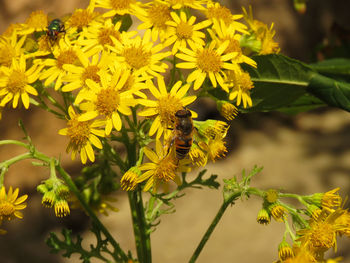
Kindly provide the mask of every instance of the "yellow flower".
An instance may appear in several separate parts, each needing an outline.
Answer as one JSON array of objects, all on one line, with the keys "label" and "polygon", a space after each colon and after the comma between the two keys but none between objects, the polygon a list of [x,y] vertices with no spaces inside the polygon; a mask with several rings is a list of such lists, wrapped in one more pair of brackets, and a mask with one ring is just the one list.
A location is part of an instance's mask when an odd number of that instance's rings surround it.
[{"label": "yellow flower", "polygon": [[188,7],[197,10],[205,10],[205,8],[206,7],[202,6],[208,2],[208,0],[166,0],[171,6],[174,9],[180,9]]},{"label": "yellow flower", "polygon": [[164,47],[160,44],[153,46],[154,43],[151,40],[151,31],[147,30],[142,38],[138,36],[132,39],[124,39],[122,43],[114,39],[113,38],[114,46],[109,48],[116,53],[116,67],[121,67],[133,71],[136,76],[140,75],[145,77],[146,76],[160,76],[159,72],[160,73],[165,73],[168,66],[163,62],[160,61],[171,54],[171,51],[165,52],[160,52]]},{"label": "yellow flower", "polygon": [[65,23],[67,34],[73,34],[77,32],[85,31],[88,26],[93,22],[99,19],[100,13],[92,11],[94,10],[94,6],[90,4],[86,9],[75,9],[75,10],[71,16]]},{"label": "yellow flower", "polygon": [[323,210],[316,220],[310,219],[310,223],[308,228],[302,229],[296,233],[301,237],[296,241],[300,241],[303,246],[308,246],[310,250],[316,253],[321,254],[325,252],[332,247],[336,250],[337,245],[336,242],[336,235],[349,228],[349,226],[344,225],[340,224],[338,220],[347,212],[344,210],[339,208],[333,212],[329,212],[325,210]]},{"label": "yellow flower", "polygon": [[91,24],[82,35],[85,36],[78,39],[76,44],[83,46],[83,51],[85,51],[95,47],[102,47],[103,49],[107,49],[107,45],[112,46],[113,44],[112,37],[121,42],[124,35],[124,38],[130,38],[136,34],[136,31],[126,32],[120,32],[121,22],[116,22],[118,23],[113,24],[112,19],[107,19],[102,22],[98,23],[98,22]]},{"label": "yellow flower", "polygon": [[142,7],[142,3],[136,0],[96,0],[96,7],[99,7],[107,9],[113,9],[103,14],[105,15],[102,16],[107,17],[112,17],[116,15],[135,14],[141,14],[145,15],[146,13]]},{"label": "yellow flower", "polygon": [[192,49],[180,47],[179,48],[182,53],[177,53],[176,56],[177,57],[188,62],[184,62],[178,63],[175,65],[179,68],[188,69],[195,69],[187,76],[187,82],[194,82],[194,90],[199,89],[203,83],[206,77],[210,77],[209,78],[214,88],[219,84],[224,90],[228,92],[228,88],[224,82],[224,75],[223,70],[227,69],[232,70],[239,70],[238,65],[231,62],[234,57],[236,53],[232,52],[233,53],[223,54],[229,44],[229,41],[224,41],[217,49],[216,46],[217,46],[216,41],[212,41],[208,47],[204,47],[196,44],[188,43]]},{"label": "yellow flower", "polygon": [[54,208],[56,217],[64,217],[70,214],[70,209],[68,203],[65,199],[59,199],[58,201],[57,199],[54,205]]},{"label": "yellow flower", "polygon": [[212,21],[214,23],[218,23],[222,20],[224,22],[226,26],[232,25],[233,29],[240,32],[245,33],[247,28],[245,24],[235,21],[242,18],[244,16],[241,14],[237,15],[233,15],[229,9],[228,8],[221,5],[217,2],[208,1],[207,7],[205,11],[204,12],[207,18],[208,19]]},{"label": "yellow flower", "polygon": [[338,188],[336,188],[323,194],[322,199],[321,205],[323,210],[324,209],[329,210],[334,208],[335,207],[340,207],[342,200],[342,199],[339,195],[338,191],[340,190],[339,186]]},{"label": "yellow flower", "polygon": [[206,152],[207,152],[209,158],[210,158],[214,163],[216,159],[224,157],[227,151],[225,144],[227,142],[223,141],[223,137],[219,136],[215,136],[214,138],[210,138],[207,142],[203,141],[201,141],[197,144]]},{"label": "yellow flower", "polygon": [[229,94],[229,100],[235,100],[236,98],[236,105],[239,106],[243,101],[243,107],[246,108],[247,106],[251,107],[252,105],[252,100],[250,96],[250,90],[254,88],[254,85],[248,73],[241,71],[236,72],[232,71],[228,71],[226,77],[225,82],[230,89]]},{"label": "yellow flower", "polygon": [[27,35],[32,33],[35,32],[40,32],[45,31],[47,30],[48,22],[48,17],[42,10],[38,10],[31,13],[24,24],[22,24],[22,28],[18,30],[17,31],[18,34],[23,34]]},{"label": "yellow flower", "polygon": [[156,142],[156,153],[147,147],[144,148],[144,152],[151,162],[142,164],[139,168],[142,171],[146,171],[138,178],[137,183],[140,183],[146,180],[148,180],[143,189],[143,191],[148,191],[153,186],[153,192],[156,192],[160,184],[165,184],[171,180],[175,180],[179,185],[179,179],[176,175],[175,171],[177,167],[176,161],[167,151],[158,139]]},{"label": "yellow flower", "polygon": [[217,107],[222,117],[223,116],[226,120],[230,121],[234,119],[237,116],[238,112],[237,108],[232,104],[225,101],[218,101],[217,103]]},{"label": "yellow flower", "polygon": [[30,68],[31,69],[26,70],[26,61],[23,54],[18,61],[14,59],[10,68],[4,67],[2,68],[3,76],[0,77],[0,98],[3,96],[0,103],[0,107],[4,107],[8,102],[12,100],[12,105],[14,109],[18,106],[18,102],[20,98],[25,108],[28,109],[29,107],[30,101],[28,93],[34,95],[38,95],[37,90],[32,86],[28,84],[34,83],[38,79],[40,67],[39,68],[35,65]]},{"label": "yellow flower", "polygon": [[[188,84],[182,85],[181,81],[176,82],[169,92],[169,94],[165,85],[164,78],[160,77],[157,80],[158,88],[155,87],[151,81],[148,81],[148,87],[151,92],[156,99],[155,101],[148,99],[140,99],[139,103],[147,107],[145,109],[138,113],[139,116],[150,117],[154,118],[152,125],[149,132],[149,135],[152,136],[157,132],[156,138],[159,139],[163,133],[167,136],[170,132],[169,128],[174,128],[175,117],[175,113],[179,110],[192,103],[196,98],[196,96],[186,96],[188,89],[189,91],[190,85]],[[192,117],[196,118],[197,114],[192,111]]]},{"label": "yellow flower", "polygon": [[279,259],[283,262],[289,258],[293,258],[294,254],[291,246],[284,240],[279,244],[278,249],[278,253]]},{"label": "yellow flower", "polygon": [[228,53],[235,52],[235,56],[232,60],[233,62],[238,63],[245,63],[251,66],[256,68],[257,65],[255,61],[248,57],[243,54],[242,51],[240,44],[240,40],[241,36],[240,34],[236,34],[234,26],[232,24],[228,26],[221,20],[220,22],[214,22],[213,27],[212,25],[213,30],[209,29],[208,30],[212,38],[212,39],[216,40],[218,44],[219,44],[227,40],[229,41],[229,44],[227,48],[224,52],[224,54]]},{"label": "yellow flower", "polygon": [[266,209],[264,208],[262,208],[259,212],[257,217],[257,221],[259,224],[263,224],[265,225],[269,224],[271,219],[270,220],[270,215]]},{"label": "yellow flower", "polygon": [[91,120],[99,116],[105,120],[105,131],[106,135],[109,135],[113,127],[118,131],[120,131],[122,126],[122,121],[119,112],[125,115],[131,115],[131,111],[130,106],[136,106],[136,101],[132,96],[132,91],[129,90],[122,92],[122,90],[129,76],[129,71],[119,71],[113,75],[110,80],[107,76],[101,75],[101,85],[91,80],[87,80],[86,83],[89,88],[83,95],[86,102],[82,102],[80,105],[80,109],[84,111],[78,119],[80,121],[86,121]]},{"label": "yellow flower", "polygon": [[166,22],[171,21],[170,11],[171,13],[170,6],[166,2],[160,1],[151,1],[145,5],[147,14],[144,16],[141,14],[135,14],[143,23],[138,26],[139,30],[147,29],[151,29],[152,41],[155,42],[159,36],[161,42],[168,37],[167,32],[167,26]]},{"label": "yellow flower", "polygon": [[205,166],[208,160],[208,155],[199,147],[195,144],[193,144],[188,155],[189,155],[190,161],[191,159],[192,164],[199,166]]},{"label": "yellow flower", "polygon": [[164,43],[165,46],[173,45],[172,50],[172,55],[178,52],[179,47],[186,48],[189,42],[193,43],[197,43],[204,47],[205,43],[203,38],[205,38],[205,34],[199,30],[208,27],[212,22],[208,20],[203,21],[199,23],[195,24],[196,18],[195,16],[191,16],[188,20],[185,12],[181,12],[179,17],[176,12],[171,12],[172,21],[167,21],[166,24],[168,26],[167,33],[167,38]]},{"label": "yellow flower", "polygon": [[141,172],[138,167],[131,167],[122,177],[120,183],[122,189],[128,191],[132,191],[136,188],[137,184],[138,178],[141,174]]},{"label": "yellow flower", "polygon": [[22,219],[23,215],[21,211],[18,210],[22,210],[26,208],[26,203],[24,203],[28,196],[24,195],[20,197],[18,197],[19,189],[17,188],[13,191],[12,187],[11,185],[7,194],[4,186],[2,186],[0,192],[0,222],[4,220],[11,220],[15,218],[19,218]]},{"label": "yellow flower", "polygon": [[274,34],[275,36],[275,32],[273,29],[273,22],[270,27],[269,29],[267,25],[260,21],[253,19],[252,9],[250,5],[249,9],[249,13],[243,8],[244,19],[245,19],[256,38],[257,39],[261,42],[261,46],[259,54],[264,54],[279,53],[280,49],[278,43],[273,40]]},{"label": "yellow flower", "polygon": [[24,54],[24,50],[23,45],[26,39],[26,36],[21,37],[18,41],[17,37],[17,33],[13,33],[10,38],[0,38],[0,66],[3,66],[10,67],[12,63],[13,59],[17,59]]},{"label": "yellow flower", "polygon": [[68,73],[63,67],[63,65],[68,64],[78,64],[79,61],[77,51],[79,47],[72,46],[69,42],[68,44],[66,39],[60,39],[58,47],[57,45],[53,52],[54,58],[38,59],[33,62],[36,64],[40,64],[49,67],[47,70],[41,73],[39,79],[41,80],[45,79],[44,86],[48,86],[55,81],[55,90],[58,90],[62,85],[62,78]]},{"label": "yellow flower", "polygon": [[102,144],[100,140],[97,136],[104,137],[104,131],[96,128],[101,126],[105,123],[101,121],[85,121],[83,122],[78,120],[80,115],[75,112],[71,105],[68,110],[70,120],[68,120],[67,125],[69,127],[59,130],[59,134],[67,136],[71,139],[67,147],[67,152],[72,151],[71,157],[73,161],[75,158],[77,153],[80,153],[82,163],[84,164],[87,162],[87,158],[94,163],[95,159],[94,151],[92,145],[99,149],[102,149]]},{"label": "yellow flower", "polygon": [[275,203],[270,206],[269,207],[270,213],[273,218],[277,221],[279,222],[283,222],[285,215],[287,211],[284,207],[280,205]]},{"label": "yellow flower", "polygon": [[[112,61],[108,54],[105,52],[100,53],[98,48],[94,48],[84,53],[79,50],[76,51],[77,56],[82,66],[78,66],[71,64],[67,64],[63,65],[63,69],[67,71],[66,76],[62,77],[62,81],[66,83],[62,88],[62,92],[68,92],[72,91],[76,89],[81,89],[85,90],[86,86],[86,80],[91,80],[97,83],[101,83],[101,75],[105,75],[109,64]],[[76,98],[75,103],[79,104],[82,100],[80,93]]]}]

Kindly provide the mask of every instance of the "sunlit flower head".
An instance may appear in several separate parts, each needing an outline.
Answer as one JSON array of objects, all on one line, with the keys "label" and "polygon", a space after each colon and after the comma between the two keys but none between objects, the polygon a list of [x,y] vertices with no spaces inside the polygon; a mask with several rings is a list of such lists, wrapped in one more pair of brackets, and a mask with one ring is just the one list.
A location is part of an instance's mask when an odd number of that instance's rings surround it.
[{"label": "sunlit flower head", "polygon": [[225,145],[226,143],[223,139],[223,138],[219,136],[215,136],[214,138],[211,138],[206,141],[207,142],[201,141],[197,144],[207,153],[208,157],[211,161],[215,162],[217,159],[222,158],[226,155],[227,151],[227,149]]},{"label": "sunlit flower head", "polygon": [[228,47],[229,41],[224,41],[217,49],[216,41],[212,41],[208,47],[204,47],[196,44],[187,43],[191,46],[191,50],[187,48],[179,47],[179,48],[182,53],[177,53],[175,56],[187,62],[181,62],[176,64],[177,68],[190,69],[195,69],[187,76],[187,82],[194,82],[194,91],[200,88],[207,76],[209,78],[214,88],[219,84],[227,93],[228,91],[227,85],[224,82],[224,75],[223,70],[227,69],[230,70],[238,70],[238,65],[231,62],[234,57],[236,53],[234,52],[226,54],[223,54],[227,47]]},{"label": "sunlit flower head", "polygon": [[[139,103],[145,106],[145,109],[138,113],[139,116],[150,117],[154,118],[152,125],[149,132],[149,135],[152,136],[157,132],[156,138],[160,138],[163,133],[167,136],[170,132],[169,128],[174,128],[175,118],[176,120],[175,113],[193,102],[196,98],[196,96],[186,96],[190,86],[189,84],[182,85],[181,81],[176,82],[168,93],[164,80],[165,79],[161,77],[157,79],[158,88],[155,87],[151,81],[148,81],[148,87],[152,94],[156,100],[144,99],[140,99]],[[192,117],[194,118],[198,117],[196,113],[192,112]]]},{"label": "sunlit flower head", "polygon": [[20,30],[23,26],[23,24],[19,23],[11,23],[7,28],[1,35],[0,33],[0,39],[3,38],[10,38],[14,36],[12,35],[17,35],[17,31]]},{"label": "sunlit flower head", "polygon": [[244,108],[247,108],[247,106],[251,107],[252,105],[252,100],[250,96],[250,90],[254,88],[254,85],[248,73],[242,71],[238,72],[231,71],[227,71],[226,73],[226,77],[225,81],[228,86],[230,89],[229,96],[229,100],[234,101],[232,100],[236,100],[236,105],[239,106],[242,102]]},{"label": "sunlit flower head", "polygon": [[11,34],[13,35],[9,38],[1,38],[0,36],[0,66],[3,66],[10,67],[12,63],[13,59],[18,59],[24,53],[24,49],[23,45],[26,39],[26,36],[22,36],[19,40],[17,34]]},{"label": "sunlit flower head", "polygon": [[232,25],[232,28],[236,31],[240,32],[245,33],[247,28],[245,24],[235,21],[242,18],[243,16],[242,14],[234,15],[231,12],[227,7],[220,5],[220,3],[211,1],[208,1],[207,7],[205,11],[204,12],[207,18],[208,19],[215,23],[219,23],[220,21],[224,22],[226,26],[228,26]]},{"label": "sunlit flower head", "polygon": [[165,184],[171,180],[175,180],[179,185],[179,179],[176,174],[175,171],[177,168],[176,160],[172,157],[158,139],[156,142],[156,153],[147,147],[144,148],[144,152],[151,162],[142,164],[139,168],[142,171],[146,171],[138,178],[137,182],[140,183],[146,180],[147,181],[143,189],[144,191],[148,191],[151,188],[153,188],[153,192],[156,192],[158,188],[161,184]]},{"label": "sunlit flower head", "polygon": [[170,11],[170,5],[165,2],[156,0],[150,2],[145,5],[146,9],[147,15],[143,16],[140,14],[136,15],[143,23],[138,26],[138,30],[147,29],[151,29],[152,41],[154,42],[158,39],[158,35],[161,41],[168,37],[167,32],[167,26],[166,22],[171,20]]},{"label": "sunlit flower head", "polygon": [[127,115],[131,115],[131,111],[130,106],[135,106],[137,102],[132,95],[132,90],[122,91],[125,84],[129,76],[129,71],[120,71],[113,74],[114,75],[110,78],[101,74],[101,85],[91,80],[87,80],[86,83],[89,88],[89,90],[84,93],[84,98],[85,102],[80,103],[80,109],[85,113],[82,113],[78,120],[81,121],[87,121],[99,117],[105,120],[105,132],[108,136],[114,127],[118,131],[120,131],[122,127],[122,122],[120,114]]},{"label": "sunlit flower head", "polygon": [[138,178],[141,174],[141,172],[137,166],[130,168],[122,177],[120,183],[122,189],[126,191],[133,191],[136,187],[138,183]]},{"label": "sunlit flower head", "polygon": [[[69,92],[78,89],[84,89],[86,86],[86,80],[91,80],[97,83],[101,83],[101,75],[104,74],[105,75],[109,64],[112,60],[106,52],[100,53],[98,48],[94,48],[84,53],[79,50],[75,51],[77,56],[81,65],[82,66],[77,66],[73,64],[67,64],[63,65],[63,69],[68,73],[61,80],[66,83],[62,88],[62,92]],[[76,99],[76,103],[80,103],[82,99],[78,100],[78,96]]]},{"label": "sunlit flower head", "polygon": [[69,116],[70,118],[67,123],[67,128],[59,130],[59,134],[62,135],[68,136],[70,140],[67,148],[67,152],[73,151],[71,155],[73,161],[79,152],[81,160],[84,165],[88,159],[93,162],[95,161],[95,157],[94,152],[92,145],[99,149],[102,149],[102,144],[100,140],[97,136],[104,137],[105,131],[97,128],[105,124],[103,121],[79,121],[78,119],[80,115],[75,112],[71,105],[68,110]]},{"label": "sunlit flower head", "polygon": [[106,9],[112,9],[103,14],[104,17],[112,17],[116,15],[135,14],[141,14],[146,15],[146,13],[142,6],[142,3],[136,0],[96,0],[96,7],[100,7]]},{"label": "sunlit flower head", "polygon": [[160,44],[153,46],[154,43],[151,40],[151,31],[147,30],[142,38],[140,36],[136,36],[136,38],[130,39],[125,39],[122,43],[118,41],[113,39],[114,46],[109,48],[117,55],[116,61],[117,65],[116,66],[128,69],[136,75],[147,76],[160,76],[159,72],[160,73],[165,73],[168,67],[166,63],[160,61],[171,54],[171,51],[164,52],[160,52],[164,47]]},{"label": "sunlit flower head", "polygon": [[12,186],[11,185],[7,193],[6,194],[6,190],[4,186],[2,186],[0,192],[0,222],[4,220],[11,220],[17,218],[18,218],[22,219],[23,217],[21,210],[25,209],[27,205],[24,203],[28,196],[26,195],[25,195],[18,197],[19,189],[17,188],[13,191]]},{"label": "sunlit flower head", "polygon": [[12,107],[16,109],[20,98],[26,110],[28,109],[30,104],[29,94],[34,95],[39,95],[35,88],[31,85],[37,80],[39,76],[39,70],[41,69],[34,65],[29,69],[26,69],[26,61],[23,54],[18,61],[14,59],[10,68],[4,67],[2,69],[3,74],[0,78],[0,99],[1,97],[0,107],[4,107],[6,104],[12,100]]},{"label": "sunlit flower head", "polygon": [[251,30],[255,36],[261,43],[261,48],[259,54],[264,54],[279,53],[280,49],[278,43],[273,40],[274,34],[275,36],[275,32],[273,29],[273,22],[270,27],[270,29],[267,25],[260,21],[253,19],[252,9],[250,5],[248,13],[244,7],[242,8],[243,10],[244,18],[248,24]]},{"label": "sunlit flower head", "polygon": [[107,49],[107,46],[113,46],[112,38],[122,42],[122,38],[130,38],[136,34],[136,31],[120,32],[121,22],[113,23],[111,18],[110,18],[103,21],[94,23],[89,26],[84,33],[82,38],[78,39],[77,44],[83,46],[83,51],[88,50],[95,47],[102,47],[103,49]]},{"label": "sunlit flower head", "polygon": [[172,9],[176,9],[175,10],[184,8],[188,7],[197,10],[205,10],[204,4],[205,4],[209,1],[205,0],[166,0],[170,5]]},{"label": "sunlit flower head", "polygon": [[[224,54],[228,53],[235,52],[235,56],[232,60],[236,63],[245,63],[253,67],[257,66],[256,62],[250,58],[244,55],[241,48],[240,43],[241,34],[236,33],[233,25],[231,25],[227,26],[222,20],[219,22],[215,22],[213,25],[212,29],[208,29],[208,31],[213,39],[217,41],[219,44],[223,42],[228,40],[229,41],[229,45],[228,46],[224,52]],[[245,33],[248,34],[248,32]]]},{"label": "sunlit flower head", "polygon": [[199,23],[195,24],[196,18],[195,16],[192,16],[188,19],[185,12],[180,11],[180,17],[177,13],[173,12],[170,13],[172,20],[165,23],[168,27],[167,32],[167,38],[164,43],[165,46],[173,45],[172,48],[172,53],[174,54],[178,51],[179,47],[183,47],[183,48],[187,47],[187,43],[190,42],[199,44],[204,47],[205,43],[203,38],[205,38],[205,34],[199,30],[201,30],[207,27],[212,23],[208,20],[203,21]]},{"label": "sunlit flower head", "polygon": [[99,18],[100,14],[100,13],[94,11],[93,5],[90,5],[88,8],[84,9],[76,9],[70,17],[65,23],[67,34],[72,34],[78,32],[85,31],[88,26],[92,24],[95,20]]},{"label": "sunlit flower head", "polygon": [[63,39],[60,39],[59,44],[53,51],[54,58],[38,59],[33,62],[36,64],[41,64],[49,68],[41,73],[39,79],[41,80],[45,80],[44,85],[48,87],[51,83],[55,82],[55,90],[58,90],[62,85],[62,78],[68,73],[62,66],[68,64],[79,65],[78,48],[72,45]]},{"label": "sunlit flower head", "polygon": [[316,220],[310,219],[310,223],[308,228],[302,229],[296,233],[301,237],[297,239],[300,241],[302,245],[306,246],[316,253],[323,253],[332,247],[336,250],[337,245],[336,240],[337,233],[339,233],[347,228],[349,229],[349,226],[341,225],[337,220],[347,212],[339,208],[333,212],[329,212],[325,210],[323,210]]},{"label": "sunlit flower head", "polygon": [[45,31],[47,30],[48,22],[48,15],[43,12],[42,10],[38,10],[31,13],[24,24],[22,24],[22,28],[19,30],[17,30],[18,33],[27,35],[32,33],[35,32],[40,32]]}]

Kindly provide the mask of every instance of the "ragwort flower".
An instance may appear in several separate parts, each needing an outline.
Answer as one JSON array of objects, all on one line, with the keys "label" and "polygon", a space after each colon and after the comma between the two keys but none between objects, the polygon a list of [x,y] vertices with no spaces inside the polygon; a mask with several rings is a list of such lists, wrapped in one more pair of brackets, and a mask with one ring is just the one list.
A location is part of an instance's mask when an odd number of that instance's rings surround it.
[{"label": "ragwort flower", "polygon": [[26,35],[30,34],[34,32],[40,32],[45,31],[47,30],[48,22],[48,15],[43,12],[42,10],[38,10],[31,13],[24,24],[22,24],[22,28],[18,30],[17,29],[18,34],[22,34]]},{"label": "ragwort flower", "polygon": [[194,90],[199,89],[203,83],[206,77],[210,77],[209,78],[214,88],[219,84],[224,90],[228,92],[227,86],[224,82],[224,75],[223,70],[227,69],[235,71],[239,70],[238,64],[234,64],[230,61],[235,57],[236,53],[234,52],[226,54],[223,54],[229,44],[229,41],[225,41],[217,48],[216,41],[212,41],[208,47],[204,47],[199,45],[191,44],[191,42],[187,43],[191,46],[192,50],[187,48],[179,47],[179,48],[182,53],[177,53],[176,56],[183,60],[188,61],[175,64],[178,68],[189,69],[195,69],[187,76],[187,82],[194,82]]},{"label": "ragwort flower", "polygon": [[22,210],[26,208],[26,203],[24,203],[28,196],[24,195],[20,197],[18,197],[19,189],[17,188],[13,191],[11,185],[7,193],[4,186],[2,186],[0,192],[0,222],[4,220],[11,220],[15,218],[19,218],[22,219],[23,215],[21,211],[18,210]]},{"label": "ragwort flower", "polygon": [[252,105],[252,100],[250,96],[250,90],[254,88],[254,85],[251,79],[249,74],[243,71],[237,71],[239,72],[231,71],[227,71],[226,73],[226,77],[225,82],[229,88],[230,89],[229,94],[229,100],[236,100],[236,105],[239,106],[242,102],[244,108],[247,108],[247,106],[251,107]]},{"label": "ragwort flower", "polygon": [[170,13],[172,20],[165,23],[168,27],[167,32],[167,38],[164,42],[165,46],[173,45],[172,50],[172,54],[176,54],[180,46],[181,47],[185,48],[188,42],[197,43],[203,46],[205,45],[203,38],[205,38],[205,34],[199,30],[208,27],[212,22],[208,20],[203,21],[199,23],[195,24],[196,18],[195,16],[191,16],[188,20],[185,12],[181,12],[179,17],[177,13],[173,12]]},{"label": "ragwort flower", "polygon": [[4,107],[8,102],[12,100],[12,105],[14,109],[18,106],[18,102],[20,98],[25,108],[28,109],[30,103],[29,94],[34,95],[38,95],[36,89],[31,85],[38,79],[40,67],[39,68],[34,64],[30,69],[26,70],[26,61],[23,54],[18,61],[14,59],[10,68],[4,67],[1,69],[3,74],[0,78],[0,98],[2,97],[0,104],[0,107]]},{"label": "ragwort flower", "polygon": [[[139,116],[150,117],[154,118],[152,125],[149,132],[149,135],[152,136],[157,132],[156,138],[159,139],[164,132],[166,138],[168,130],[170,134],[169,128],[174,128],[175,117],[175,113],[179,110],[192,103],[196,98],[196,96],[186,96],[187,92],[191,86],[187,84],[183,85],[181,81],[176,82],[171,89],[169,94],[164,81],[165,80],[161,77],[157,79],[158,89],[155,87],[151,81],[148,81],[148,87],[151,92],[156,99],[157,100],[144,99],[140,99],[139,103],[146,106],[144,110],[138,113]],[[196,113],[192,112],[192,117],[197,117]]]},{"label": "ragwort flower", "polygon": [[105,123],[102,121],[79,121],[78,119],[80,115],[75,112],[71,105],[68,110],[69,116],[70,118],[67,123],[68,127],[60,130],[58,134],[68,136],[70,139],[69,143],[67,147],[67,152],[72,151],[71,157],[73,161],[78,153],[80,153],[81,160],[84,165],[88,159],[93,162],[95,161],[94,149],[93,151],[92,145],[99,149],[102,149],[102,144],[100,140],[97,136],[104,137],[104,131],[96,128],[101,126]]},{"label": "ragwort flower", "polygon": [[97,0],[95,1],[96,7],[99,7],[107,9],[113,9],[103,14],[104,17],[112,17],[116,15],[135,14],[141,14],[145,15],[146,13],[143,8],[141,2],[140,2],[136,0]]},{"label": "ragwort flower", "polygon": [[0,36],[0,66],[4,66],[9,67],[11,66],[13,59],[18,59],[20,56],[24,54],[24,50],[23,45],[26,39],[26,36],[22,36],[19,40],[16,33],[14,33],[8,38],[1,38]]}]

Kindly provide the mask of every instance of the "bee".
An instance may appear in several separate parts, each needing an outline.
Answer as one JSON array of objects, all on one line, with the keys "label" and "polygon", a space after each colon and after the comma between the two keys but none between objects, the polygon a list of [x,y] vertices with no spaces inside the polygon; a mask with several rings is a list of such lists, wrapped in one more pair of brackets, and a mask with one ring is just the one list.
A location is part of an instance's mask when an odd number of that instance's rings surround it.
[{"label": "bee", "polygon": [[49,24],[47,30],[47,35],[52,42],[56,41],[59,33],[66,33],[64,23],[59,19],[53,19]]},{"label": "bee", "polygon": [[193,141],[194,126],[193,123],[192,119],[192,115],[190,111],[186,109],[178,110],[175,114],[176,119],[175,124],[173,143],[175,144],[175,149],[176,159],[181,160],[185,158],[189,152],[191,148]]}]

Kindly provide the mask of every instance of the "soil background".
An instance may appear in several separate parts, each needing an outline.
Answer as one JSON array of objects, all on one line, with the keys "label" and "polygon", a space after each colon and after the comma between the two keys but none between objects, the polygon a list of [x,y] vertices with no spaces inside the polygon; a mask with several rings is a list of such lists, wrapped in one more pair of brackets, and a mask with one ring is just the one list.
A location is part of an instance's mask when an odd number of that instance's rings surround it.
[{"label": "soil background", "polygon": [[[339,186],[342,196],[349,196],[350,182],[350,114],[341,110],[330,108],[324,108],[293,116],[276,113],[240,114],[236,120],[232,121],[228,139],[229,154],[222,160],[207,166],[208,172],[219,175],[219,182],[234,175],[240,176],[242,169],[250,170],[254,165],[264,166],[263,172],[253,180],[252,185],[261,188],[275,188],[302,194],[310,194],[316,192],[324,192]],[[75,255],[70,260],[49,253],[49,249],[44,242],[50,231],[59,232],[63,226],[72,229],[86,238],[86,245],[89,241],[94,242],[88,231],[89,219],[81,212],[73,210],[71,216],[61,219],[55,217],[52,209],[44,209],[41,205],[41,197],[35,190],[37,183],[47,178],[48,171],[43,168],[33,166],[27,161],[10,168],[5,180],[5,184],[20,188],[20,194],[29,194],[28,206],[24,213],[24,219],[2,224],[9,234],[0,237],[0,263],[81,262]],[[237,0],[224,3],[236,13],[241,12],[240,6],[252,5],[254,17],[268,24],[274,23],[276,38],[281,47],[281,53],[307,62],[312,61],[315,56],[315,48],[330,35],[332,26],[335,22],[343,28],[350,29],[350,2],[345,0],[309,0],[307,12],[303,15],[298,14],[293,8],[291,0],[261,0],[249,1]],[[274,222],[267,226],[256,224],[256,216],[261,206],[261,201],[254,197],[247,200],[237,201],[235,205],[227,210],[199,258],[197,262],[201,263],[220,262],[272,262],[277,259],[277,247],[282,237],[284,229],[283,224]],[[153,262],[158,263],[188,262],[195,248],[214,216],[222,201],[221,191],[207,189],[199,190],[195,189],[186,191],[186,195],[175,202],[177,213],[163,216],[160,224],[152,235]],[[42,110],[31,107],[30,111],[6,109],[0,122],[0,139],[21,139],[23,135],[17,124],[20,117],[38,150],[50,155],[60,157],[66,169],[73,174],[78,173],[81,166],[78,161],[72,162],[65,152],[67,139],[56,132],[66,125]],[[84,8],[88,1],[76,0],[0,0],[0,32],[4,31],[9,24],[15,22],[23,22],[32,11],[41,9],[48,13],[56,13],[57,17],[70,13],[76,8]],[[128,202],[126,194],[119,194],[117,205],[120,211],[102,219],[123,249],[129,249],[136,255]],[[212,102],[202,99],[193,109],[198,110],[200,118],[220,118]],[[350,262],[350,241],[342,237],[338,242],[338,255],[343,256],[345,262]],[[0,147],[0,161],[10,158],[21,153],[19,147]]]}]

